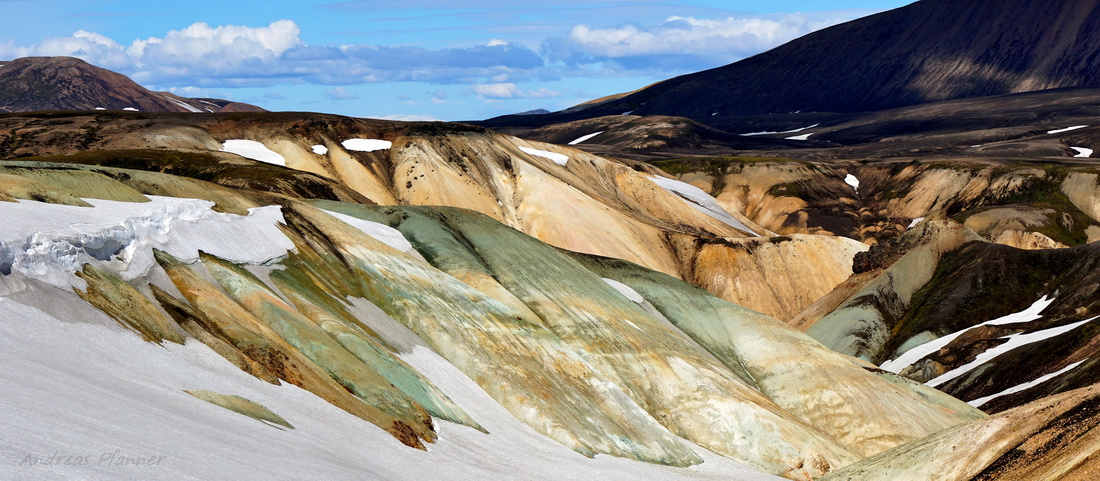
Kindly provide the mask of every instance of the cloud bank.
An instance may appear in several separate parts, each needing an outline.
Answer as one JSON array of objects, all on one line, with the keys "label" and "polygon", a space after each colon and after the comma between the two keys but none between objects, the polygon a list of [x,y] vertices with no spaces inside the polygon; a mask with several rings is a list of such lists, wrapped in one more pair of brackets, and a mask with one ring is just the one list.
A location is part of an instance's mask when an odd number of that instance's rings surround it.
[{"label": "cloud bank", "polygon": [[[794,14],[778,17],[709,19],[675,16],[655,25],[624,25],[613,27],[574,25],[566,35],[548,38],[538,45],[522,45],[493,38],[480,45],[432,49],[419,46],[358,44],[334,46],[307,45],[301,38],[301,29],[293,20],[279,20],[262,27],[196,24],[155,37],[133,40],[128,45],[96,32],[78,31],[69,37],[49,38],[29,47],[0,42],[0,58],[31,56],[73,56],[129,75],[145,85],[209,88],[258,87],[295,83],[331,86],[325,91],[331,100],[355,98],[340,86],[377,82],[419,82],[470,85],[470,91],[483,100],[559,97],[560,93],[544,89],[522,90],[514,84],[521,82],[557,80],[566,77],[629,75],[641,71],[670,75],[719,66],[765,50],[812,31],[853,18],[856,14],[839,12],[832,16]],[[437,96],[432,102],[447,101]]]}]

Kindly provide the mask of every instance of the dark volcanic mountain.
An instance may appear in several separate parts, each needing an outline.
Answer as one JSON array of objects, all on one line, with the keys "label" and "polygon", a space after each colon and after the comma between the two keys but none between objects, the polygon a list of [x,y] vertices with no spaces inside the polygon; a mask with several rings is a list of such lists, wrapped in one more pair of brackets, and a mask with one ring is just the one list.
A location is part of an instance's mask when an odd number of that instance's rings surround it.
[{"label": "dark volcanic mountain", "polygon": [[112,110],[133,109],[157,112],[202,112],[263,111],[263,109],[252,105],[216,99],[192,99],[180,97],[167,92],[153,92],[139,85],[124,75],[89,64],[82,60],[70,57],[26,57],[7,62],[0,62],[0,112],[17,112],[51,110]]},{"label": "dark volcanic mountain", "polygon": [[1100,0],[922,0],[908,6],[821,30],[759,55],[722,67],[674,78],[620,98],[538,120],[547,123],[631,112],[635,115],[666,115],[692,118],[722,129],[722,117],[800,112],[865,112],[942,100],[968,98],[1067,87],[1100,86],[1100,69],[1095,59],[1100,55]]}]

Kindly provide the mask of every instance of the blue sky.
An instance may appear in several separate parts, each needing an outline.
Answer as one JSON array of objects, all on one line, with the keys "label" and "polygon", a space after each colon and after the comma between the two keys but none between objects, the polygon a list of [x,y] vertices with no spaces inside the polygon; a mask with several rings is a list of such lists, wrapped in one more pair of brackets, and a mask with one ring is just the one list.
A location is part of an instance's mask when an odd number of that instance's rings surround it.
[{"label": "blue sky", "polygon": [[598,97],[633,90],[670,77],[723,65],[771,48],[813,30],[910,3],[903,0],[835,0],[827,2],[794,0],[561,0],[550,2],[515,0],[393,0],[307,1],[195,0],[172,2],[121,0],[0,0],[5,25],[0,34],[0,60],[29,55],[71,55],[128,75],[147,87],[188,96],[218,97],[257,104],[267,109],[329,112],[355,116],[404,119],[472,120],[540,108],[558,110]]}]

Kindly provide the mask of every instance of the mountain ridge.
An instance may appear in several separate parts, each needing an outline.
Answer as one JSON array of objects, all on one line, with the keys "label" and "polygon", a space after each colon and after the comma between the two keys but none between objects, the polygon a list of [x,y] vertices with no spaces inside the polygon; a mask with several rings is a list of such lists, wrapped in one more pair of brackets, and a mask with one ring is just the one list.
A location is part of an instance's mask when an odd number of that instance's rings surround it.
[{"label": "mountain ridge", "polygon": [[202,98],[186,98],[167,92],[155,92],[142,87],[125,75],[92,65],[80,59],[71,57],[24,57],[9,61],[0,61],[0,112],[18,112],[52,110],[133,110],[157,112],[260,112],[265,110],[253,105],[220,99]]}]

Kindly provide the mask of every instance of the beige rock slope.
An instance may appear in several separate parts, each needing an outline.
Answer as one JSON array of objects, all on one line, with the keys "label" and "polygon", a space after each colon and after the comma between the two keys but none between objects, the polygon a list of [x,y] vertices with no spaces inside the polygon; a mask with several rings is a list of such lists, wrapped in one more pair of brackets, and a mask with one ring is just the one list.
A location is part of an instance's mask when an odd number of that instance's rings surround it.
[{"label": "beige rock slope", "polygon": [[[799,312],[850,274],[851,257],[860,246],[842,239],[802,236],[796,242],[741,241],[746,238],[772,233],[720,200],[705,207],[698,202],[715,202],[686,184],[673,183],[663,172],[647,164],[607,159],[570,148],[523,140],[475,127],[452,124],[398,123],[313,114],[242,114],[194,117],[145,115],[136,117],[117,113],[96,116],[74,115],[74,121],[47,135],[36,118],[10,119],[22,143],[11,155],[75,153],[90,147],[114,151],[46,159],[139,167],[192,176],[229,186],[274,191],[295,196],[392,205],[447,205],[478,211],[556,247],[623,259],[712,288],[712,292],[761,312],[787,319]],[[259,163],[221,150],[226,140],[251,140],[282,157],[288,169]],[[370,152],[344,142],[355,138],[378,141]],[[76,139],[87,126],[97,129],[94,137]],[[166,149],[186,160],[164,160]],[[810,168],[794,162],[789,168]],[[765,278],[771,286],[756,283]]]},{"label": "beige rock slope", "polygon": [[830,474],[822,480],[841,481],[901,479],[926,481],[1003,480],[1090,480],[1100,476],[1100,418],[1096,407],[1100,401],[1100,387],[1093,386],[1053,396],[977,421],[951,428],[919,441],[904,445]]}]

